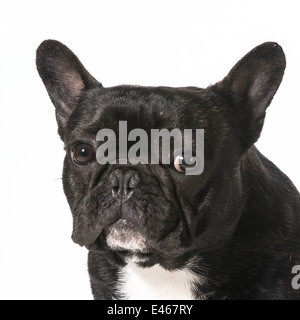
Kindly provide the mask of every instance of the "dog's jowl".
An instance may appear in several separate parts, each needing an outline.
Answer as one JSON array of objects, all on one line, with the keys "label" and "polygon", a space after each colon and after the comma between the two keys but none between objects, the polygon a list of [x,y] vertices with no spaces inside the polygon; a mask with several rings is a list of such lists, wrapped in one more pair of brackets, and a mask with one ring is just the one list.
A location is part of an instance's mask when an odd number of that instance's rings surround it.
[{"label": "dog's jowl", "polygon": [[[190,87],[181,88],[132,86],[126,85],[106,88],[87,71],[76,56],[64,45],[57,41],[47,39],[37,50],[37,68],[55,108],[59,134],[64,143],[66,152],[63,171],[63,186],[73,217],[72,241],[89,249],[88,264],[92,291],[95,299],[300,299],[300,290],[295,283],[295,266],[300,266],[300,195],[289,178],[257,150],[254,144],[260,136],[266,112],[282,80],[285,68],[285,56],[281,47],[276,43],[267,42],[256,47],[240,60],[223,80],[205,89]],[[155,132],[160,134],[155,147],[158,152],[154,158],[151,152],[155,142],[149,140]],[[119,133],[121,125],[126,125],[127,137]],[[196,133],[202,131],[203,143],[198,144]],[[174,132],[182,133],[176,141]],[[202,169],[193,171],[196,163]],[[170,161],[160,161],[167,156]]]}]

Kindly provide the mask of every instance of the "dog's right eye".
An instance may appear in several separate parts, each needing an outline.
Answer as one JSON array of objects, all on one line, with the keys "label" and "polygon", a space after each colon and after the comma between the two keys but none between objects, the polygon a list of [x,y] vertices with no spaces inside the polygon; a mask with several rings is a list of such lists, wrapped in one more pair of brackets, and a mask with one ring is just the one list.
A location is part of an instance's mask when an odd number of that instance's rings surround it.
[{"label": "dog's right eye", "polygon": [[73,147],[71,154],[74,162],[79,165],[86,165],[95,160],[95,152],[94,147],[86,143],[79,143]]}]

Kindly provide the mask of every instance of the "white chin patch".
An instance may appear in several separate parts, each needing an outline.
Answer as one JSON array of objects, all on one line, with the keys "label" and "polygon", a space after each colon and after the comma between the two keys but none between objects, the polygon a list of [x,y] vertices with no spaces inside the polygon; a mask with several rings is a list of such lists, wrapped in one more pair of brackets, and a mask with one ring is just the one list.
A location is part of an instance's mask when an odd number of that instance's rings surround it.
[{"label": "white chin patch", "polygon": [[126,220],[120,219],[115,223],[107,228],[106,235],[106,241],[108,246],[112,249],[120,249],[132,251],[139,251],[143,252],[147,251],[146,239],[137,231],[134,230]]}]

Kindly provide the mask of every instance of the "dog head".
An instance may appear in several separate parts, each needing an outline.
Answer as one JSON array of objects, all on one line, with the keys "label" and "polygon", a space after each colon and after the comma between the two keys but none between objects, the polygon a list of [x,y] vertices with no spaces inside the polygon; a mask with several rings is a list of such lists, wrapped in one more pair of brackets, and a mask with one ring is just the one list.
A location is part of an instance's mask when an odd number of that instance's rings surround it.
[{"label": "dog head", "polygon": [[[74,224],[72,237],[75,242],[92,250],[108,250],[174,256],[178,256],[192,250],[211,250],[223,244],[232,234],[241,214],[242,202],[238,200],[243,188],[240,178],[239,161],[259,137],[263,124],[266,110],[279,86],[285,69],[285,58],[281,47],[275,43],[265,43],[255,48],[237,63],[223,80],[205,89],[191,87],[181,88],[126,86],[105,88],[87,71],[78,59],[64,44],[51,40],[42,42],[37,51],[37,68],[55,107],[59,133],[65,145],[66,153],[63,172],[64,190],[72,212]],[[177,128],[182,134],[186,128],[194,131],[189,140],[193,155],[198,144],[201,152],[198,174],[186,174],[189,169],[193,169],[195,162],[184,161],[183,154],[175,154],[175,137],[169,145],[170,163],[161,163],[161,156],[165,147],[158,145],[159,161],[153,163],[146,157],[143,161],[129,162],[124,160],[139,158],[141,152],[150,154],[152,143],[150,138],[154,131],[165,129],[169,132]],[[196,129],[204,131],[202,143],[197,144]],[[112,155],[113,161],[100,161]],[[137,130],[141,133],[137,139]]]}]

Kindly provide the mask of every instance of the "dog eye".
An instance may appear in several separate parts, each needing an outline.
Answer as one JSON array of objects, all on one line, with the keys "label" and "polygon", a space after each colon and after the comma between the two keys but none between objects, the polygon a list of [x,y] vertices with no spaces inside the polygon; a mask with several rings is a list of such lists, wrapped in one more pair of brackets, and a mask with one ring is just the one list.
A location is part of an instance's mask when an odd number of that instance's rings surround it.
[{"label": "dog eye", "polygon": [[79,165],[85,165],[95,160],[95,152],[94,148],[90,145],[86,143],[79,143],[73,147],[71,154],[74,162]]},{"label": "dog eye", "polygon": [[179,155],[175,158],[174,162],[174,166],[177,171],[180,172],[184,173],[186,170],[186,168],[190,168],[195,166],[195,157],[191,157],[188,162],[188,164],[185,160],[184,156],[180,155]]}]

